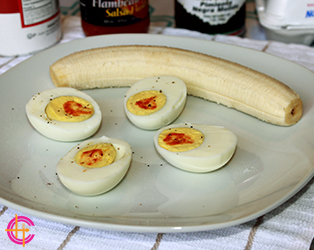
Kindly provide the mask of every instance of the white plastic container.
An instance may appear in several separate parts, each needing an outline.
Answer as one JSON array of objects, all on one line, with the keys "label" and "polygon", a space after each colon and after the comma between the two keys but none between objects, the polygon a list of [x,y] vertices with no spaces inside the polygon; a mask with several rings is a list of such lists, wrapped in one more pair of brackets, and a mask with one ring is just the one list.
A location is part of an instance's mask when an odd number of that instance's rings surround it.
[{"label": "white plastic container", "polygon": [[27,55],[47,48],[55,44],[60,40],[62,35],[61,26],[59,4],[58,0],[0,0],[0,55],[3,56]]},{"label": "white plastic container", "polygon": [[265,33],[268,40],[274,40],[283,42],[288,43],[298,43],[302,44],[309,45],[314,41],[314,0],[255,0],[259,20],[261,24],[265,29]]}]

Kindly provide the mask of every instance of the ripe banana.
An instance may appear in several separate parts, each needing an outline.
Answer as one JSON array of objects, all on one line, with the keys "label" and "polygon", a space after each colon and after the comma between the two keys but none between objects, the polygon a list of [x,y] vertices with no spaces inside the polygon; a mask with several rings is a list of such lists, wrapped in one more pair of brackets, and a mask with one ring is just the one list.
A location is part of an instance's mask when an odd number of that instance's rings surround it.
[{"label": "ripe banana", "polygon": [[73,53],[60,59],[50,66],[50,73],[53,83],[58,87],[70,87],[82,89],[131,86],[134,82],[146,77],[162,75],[169,75],[181,78],[187,85],[188,94],[231,107],[270,123],[283,126],[290,126],[299,121],[302,116],[303,110],[302,100],[293,90],[283,83],[271,77],[236,63],[208,55],[181,49],[159,46],[129,45],[131,46],[116,46],[92,49]]}]

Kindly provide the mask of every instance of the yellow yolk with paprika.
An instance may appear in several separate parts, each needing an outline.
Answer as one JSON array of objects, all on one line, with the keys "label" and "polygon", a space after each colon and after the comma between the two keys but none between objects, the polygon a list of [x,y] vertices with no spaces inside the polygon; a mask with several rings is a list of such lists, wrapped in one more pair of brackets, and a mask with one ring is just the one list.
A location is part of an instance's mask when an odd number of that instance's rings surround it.
[{"label": "yellow yolk with paprika", "polygon": [[131,96],[128,100],[126,105],[128,110],[132,113],[136,115],[143,116],[149,115],[158,111],[163,108],[166,103],[167,99],[165,95],[160,91],[153,90],[150,90],[146,91],[142,91],[136,94]]},{"label": "yellow yolk with paprika", "polygon": [[61,158],[57,165],[57,175],[62,184],[70,190],[78,194],[89,196],[97,195],[109,191],[122,181],[124,177],[127,173],[131,163],[132,157],[132,148],[127,142],[119,139],[103,136],[99,138],[94,138],[81,142],[74,147]]},{"label": "yellow yolk with paprika", "polygon": [[85,147],[78,152],[75,157],[75,161],[78,165],[89,168],[99,168],[110,165],[114,162],[116,155],[116,150],[112,144],[110,143],[98,143],[100,144],[96,144],[89,146]]},{"label": "yellow yolk with paprika", "polygon": [[51,100],[46,107],[45,111],[49,119],[54,120],[65,122],[79,122],[84,121],[92,117],[94,113],[94,109],[91,103],[84,99],[79,97],[73,96],[60,96]]},{"label": "yellow yolk with paprika", "polygon": [[169,151],[174,152],[182,152],[190,150],[198,147],[202,144],[204,140],[204,136],[203,133],[198,130],[191,128],[184,127],[180,128],[170,128],[163,131],[159,134],[158,140],[158,144],[163,148]]},{"label": "yellow yolk with paprika", "polygon": [[187,89],[185,83],[179,78],[171,76],[156,76],[152,77],[148,77],[136,82],[129,88],[124,97],[124,107],[125,113],[129,120],[131,122],[136,126],[142,129],[151,130],[155,130],[165,126],[173,122],[180,114],[185,106],[187,95]]},{"label": "yellow yolk with paprika", "polygon": [[77,89],[64,87],[52,88],[33,95],[25,107],[27,117],[32,126],[41,134],[51,139],[59,141],[76,141],[85,139],[96,133],[100,126],[102,121],[102,113],[98,104],[91,96]]},{"label": "yellow yolk with paprika", "polygon": [[237,137],[233,132],[223,127],[219,126],[204,124],[182,123],[177,124],[172,124],[157,131],[154,136],[154,143],[158,153],[170,164],[186,171],[199,173],[210,172],[218,169],[225,165],[232,157],[235,151],[237,143]]}]

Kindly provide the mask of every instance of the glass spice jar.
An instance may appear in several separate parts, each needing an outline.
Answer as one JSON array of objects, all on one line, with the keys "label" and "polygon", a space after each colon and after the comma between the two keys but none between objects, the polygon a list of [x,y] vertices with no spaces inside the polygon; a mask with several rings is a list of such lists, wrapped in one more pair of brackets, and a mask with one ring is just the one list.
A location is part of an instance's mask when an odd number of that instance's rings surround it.
[{"label": "glass spice jar", "polygon": [[177,28],[183,28],[209,34],[220,34],[235,35],[242,36],[245,32],[245,27],[246,5],[245,0],[175,0],[175,20]]}]

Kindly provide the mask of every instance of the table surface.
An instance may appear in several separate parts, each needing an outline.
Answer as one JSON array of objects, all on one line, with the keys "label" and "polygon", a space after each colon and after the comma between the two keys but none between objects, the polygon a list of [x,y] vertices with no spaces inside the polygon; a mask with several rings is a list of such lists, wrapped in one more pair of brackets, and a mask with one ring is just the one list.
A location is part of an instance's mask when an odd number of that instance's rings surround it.
[{"label": "table surface", "polygon": [[[17,245],[10,241],[5,232],[9,222],[17,215],[29,217],[35,224],[35,238],[24,249],[59,249],[143,249],[169,249],[173,250],[216,249],[243,249],[247,250],[256,249],[286,250],[291,249],[309,249],[314,233],[314,204],[313,200],[314,194],[314,180],[311,180],[302,190],[291,199],[272,211],[256,219],[243,224],[222,229],[209,231],[173,234],[163,233],[133,233],[114,231],[100,230],[58,223],[22,213],[4,205],[0,205],[0,226],[2,234],[0,241],[1,249],[21,249],[22,245]],[[165,0],[150,0],[151,22],[150,33],[190,37],[209,40],[241,46],[277,56],[301,65],[314,73],[314,47],[297,44],[288,44],[267,40],[263,27],[259,24],[255,10],[255,4],[253,0],[247,0],[246,31],[244,38],[219,35],[214,36],[183,30],[175,29],[173,1]],[[84,37],[80,24],[79,2],[75,0],[60,0],[64,36],[61,42],[64,43]],[[5,57],[0,57],[0,74],[32,56]],[[314,107],[314,103],[309,103],[308,109]],[[310,132],[314,135],[313,128],[309,128]]]}]

